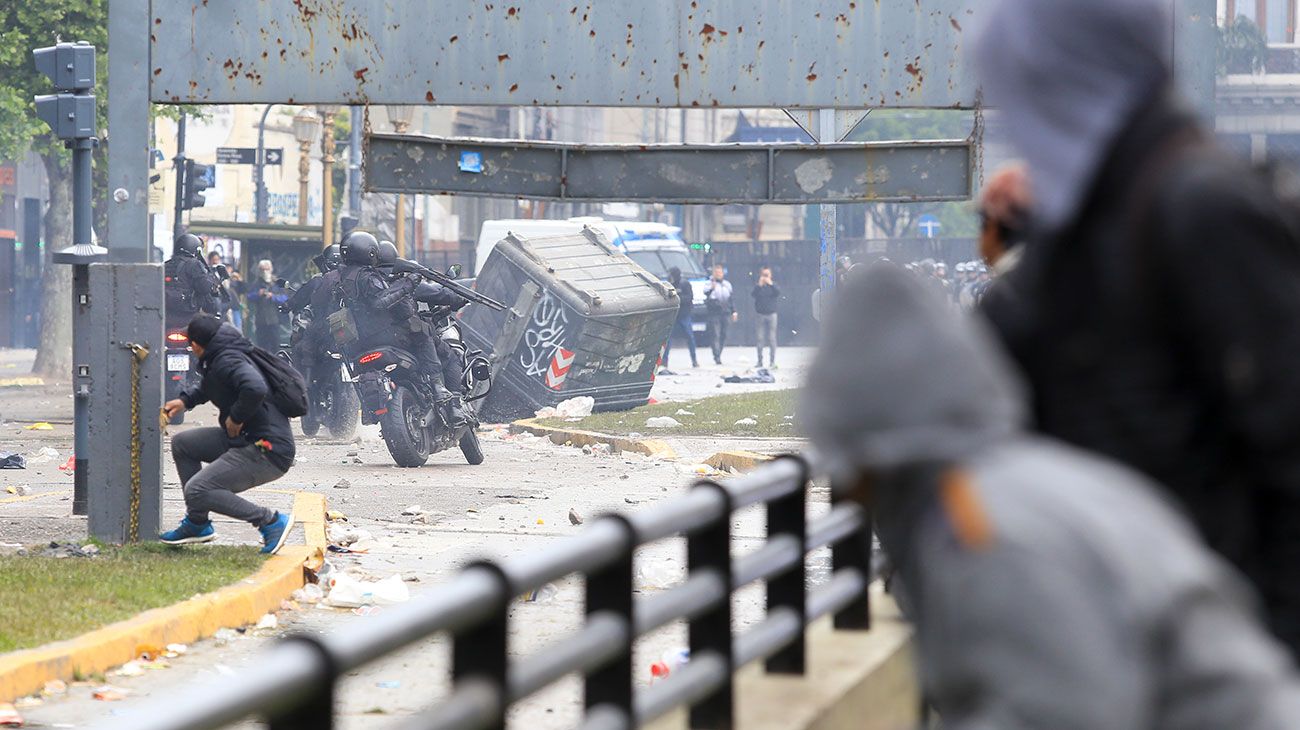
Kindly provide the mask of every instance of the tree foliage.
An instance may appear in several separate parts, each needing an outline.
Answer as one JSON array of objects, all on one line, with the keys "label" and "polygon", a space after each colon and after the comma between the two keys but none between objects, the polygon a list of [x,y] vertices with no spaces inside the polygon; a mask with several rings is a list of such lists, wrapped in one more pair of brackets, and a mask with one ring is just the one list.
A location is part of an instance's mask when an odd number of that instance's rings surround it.
[{"label": "tree foliage", "polygon": [[1217,29],[1217,71],[1219,76],[1231,74],[1252,74],[1263,70],[1267,58],[1268,46],[1266,38],[1257,25],[1245,16],[1241,16]]}]

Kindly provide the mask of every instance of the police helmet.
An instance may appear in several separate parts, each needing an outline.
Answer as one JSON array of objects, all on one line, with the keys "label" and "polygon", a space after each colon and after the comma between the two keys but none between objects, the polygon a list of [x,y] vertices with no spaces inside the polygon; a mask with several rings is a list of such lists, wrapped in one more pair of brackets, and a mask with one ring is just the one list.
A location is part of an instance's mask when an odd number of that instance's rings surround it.
[{"label": "police helmet", "polygon": [[341,254],[339,244],[333,244],[325,249],[322,253],[323,271],[331,271],[337,268],[340,262]]},{"label": "police helmet", "polygon": [[194,257],[200,257],[202,253],[203,241],[196,235],[190,233],[186,233],[177,237],[174,241],[173,254],[182,254]]},{"label": "police helmet", "polygon": [[342,262],[366,266],[373,265],[377,262],[379,245],[375,237],[367,232],[353,230],[343,240],[340,246],[340,254]]},{"label": "police helmet", "polygon": [[398,252],[394,244],[389,241],[385,240],[379,242],[378,246],[377,262],[377,266],[382,267],[391,267],[395,265],[398,259]]}]

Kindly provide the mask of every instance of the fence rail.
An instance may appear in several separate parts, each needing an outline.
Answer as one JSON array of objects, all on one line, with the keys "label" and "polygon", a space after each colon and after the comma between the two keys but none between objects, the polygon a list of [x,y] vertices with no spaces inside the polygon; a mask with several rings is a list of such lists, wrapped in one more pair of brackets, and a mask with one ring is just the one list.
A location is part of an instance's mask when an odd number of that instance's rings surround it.
[{"label": "fence rail", "polygon": [[[576,536],[556,542],[544,550],[495,563],[471,563],[447,584],[346,631],[326,636],[293,636],[270,647],[242,675],[140,708],[109,727],[119,730],[216,730],[253,715],[265,718],[271,730],[327,730],[333,727],[334,692],[341,676],[391,653],[443,633],[452,637],[452,690],[448,697],[428,710],[393,726],[402,730],[474,730],[504,727],[507,707],[573,673],[584,677],[584,730],[623,730],[644,724],[680,706],[689,706],[691,727],[727,730],[733,726],[733,678],[738,668],[763,659],[767,673],[802,674],[805,668],[805,626],[830,613],[836,629],[866,630],[870,624],[871,535],[868,517],[858,505],[833,498],[830,511],[811,522],[806,518],[811,471],[805,457],[786,456],[724,484],[703,480],[684,495],[632,514],[601,516]],[[508,611],[513,598],[575,573],[585,577],[585,617],[581,629],[537,653],[512,659],[507,653]],[[659,683],[636,691],[631,655],[636,638],[675,621],[687,621],[691,661]],[[633,554],[637,547],[675,536],[686,537],[688,577],[670,589],[648,595],[634,596]],[[734,559],[731,552],[732,515],[738,510],[760,504],[766,508],[767,538],[761,547]],[[766,583],[766,617],[743,633],[732,632],[731,593],[760,580]],[[832,577],[810,592],[806,568],[808,551],[830,547]]]}]

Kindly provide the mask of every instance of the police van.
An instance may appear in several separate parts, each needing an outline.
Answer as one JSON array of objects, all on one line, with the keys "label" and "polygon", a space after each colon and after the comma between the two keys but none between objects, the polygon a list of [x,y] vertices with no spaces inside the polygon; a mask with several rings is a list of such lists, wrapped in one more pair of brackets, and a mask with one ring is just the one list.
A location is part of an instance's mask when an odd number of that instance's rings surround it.
[{"label": "police van", "polygon": [[564,220],[520,219],[487,220],[483,223],[476,249],[474,274],[477,276],[493,247],[509,233],[526,238],[580,233],[584,226],[597,231],[639,265],[664,281],[669,281],[669,268],[678,267],[690,283],[693,291],[693,329],[698,332],[706,330],[704,290],[708,276],[680,235],[680,228],[656,222],[632,221],[610,221],[597,217],[575,217]]}]

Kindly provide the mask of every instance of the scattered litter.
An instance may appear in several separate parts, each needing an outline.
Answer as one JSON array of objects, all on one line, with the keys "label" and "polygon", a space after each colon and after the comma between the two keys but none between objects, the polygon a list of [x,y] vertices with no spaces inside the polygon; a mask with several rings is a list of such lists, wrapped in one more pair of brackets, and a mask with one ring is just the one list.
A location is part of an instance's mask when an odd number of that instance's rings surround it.
[{"label": "scattered litter", "polygon": [[15,707],[22,709],[27,709],[40,706],[44,704],[44,701],[41,697],[33,695],[17,698],[14,703]]},{"label": "scattered litter", "polygon": [[753,374],[741,375],[731,375],[723,378],[725,383],[746,383],[771,384],[776,382],[776,378],[765,368],[756,369]]},{"label": "scattered litter", "polygon": [[6,703],[0,703],[0,726],[7,727],[22,727],[24,723],[23,719],[12,704]]},{"label": "scattered litter", "polygon": [[58,467],[59,470],[66,473],[71,474],[75,472],[76,465],[75,454],[68,457],[66,462]]},{"label": "scattered litter", "polygon": [[345,455],[349,457],[354,457],[358,456],[359,451],[355,450],[350,450],[352,451],[348,451]]},{"label": "scattered litter", "polygon": [[216,631],[213,637],[219,646],[239,640],[242,635],[230,628],[221,628]]},{"label": "scattered litter", "polygon": [[324,596],[324,592],[319,584],[309,583],[294,591],[291,595],[292,599],[301,603],[313,604],[319,602]]},{"label": "scattered litter", "polygon": [[758,425],[758,421],[752,418],[744,418],[736,421],[734,424],[736,426],[744,426],[749,427]]},{"label": "scattered litter", "polygon": [[188,649],[188,645],[177,643],[167,644],[164,656],[171,658],[185,654]]},{"label": "scattered litter", "polygon": [[328,522],[345,521],[348,519],[345,513],[337,510],[327,510],[326,516]]},{"label": "scattered litter", "polygon": [[93,699],[103,701],[120,701],[130,694],[129,690],[108,685],[104,685],[94,691],[92,695]]},{"label": "scattered litter", "polygon": [[671,428],[680,427],[682,424],[672,417],[661,416],[647,419],[645,425],[649,428]]},{"label": "scattered litter", "polygon": [[528,592],[523,597],[523,602],[536,603],[541,603],[550,601],[558,594],[558,590],[553,584],[545,584],[539,588]]},{"label": "scattered litter", "polygon": [[267,613],[262,616],[254,627],[254,630],[273,630],[278,628],[278,619],[273,613]]},{"label": "scattered litter", "polygon": [[675,415],[680,416],[692,416],[696,415],[692,412],[684,409],[679,409]]},{"label": "scattered litter", "polygon": [[634,499],[630,497],[624,497],[624,502],[631,505],[640,504],[641,500]]},{"label": "scattered litter", "polygon": [[630,479],[630,475],[628,474],[623,474],[618,477],[622,480],[626,480]]},{"label": "scattered litter", "polygon": [[387,680],[385,681],[376,682],[375,686],[378,688],[387,689],[396,689],[401,687],[401,682],[394,680]]},{"label": "scattered litter", "polygon": [[584,521],[583,517],[574,508],[570,508],[568,515],[569,520],[572,525],[581,525]]},{"label": "scattered litter", "polygon": [[352,609],[352,613],[356,615],[365,616],[373,615],[382,612],[382,608],[372,605],[365,605]]},{"label": "scattered litter", "polygon": [[580,419],[591,415],[595,404],[593,396],[580,396],[563,401],[553,407],[545,407],[535,412],[536,418],[551,418]]},{"label": "scattered litter", "polygon": [[71,558],[75,557],[86,558],[94,557],[99,554],[99,547],[92,544],[81,546],[69,543],[51,542],[39,552],[40,557]]},{"label": "scattered litter", "polygon": [[540,525],[544,525],[545,523],[543,518],[537,518],[536,523],[536,524]]},{"label": "scattered litter", "polygon": [[24,426],[25,430],[35,430],[42,431],[53,430],[53,426],[47,422],[37,422]]},{"label": "scattered litter", "polygon": [[46,682],[41,692],[42,695],[47,697],[60,696],[67,692],[67,686],[65,682],[61,680],[51,680]]},{"label": "scattered litter", "polygon": [[329,592],[322,603],[339,608],[354,608],[367,605],[391,605],[408,601],[410,596],[409,589],[398,574],[376,582],[362,582],[346,574],[341,573],[331,578]]},{"label": "scattered litter", "polygon": [[109,673],[114,676],[129,677],[142,676],[146,672],[137,661],[131,661],[122,665],[116,670]]},{"label": "scattered litter", "polygon": [[373,541],[373,535],[368,531],[349,524],[332,524],[327,526],[327,537],[332,547],[336,546],[344,548],[366,541]]},{"label": "scattered litter", "polygon": [[676,584],[680,577],[677,570],[663,562],[650,562],[641,565],[636,569],[637,585],[641,589],[663,590]]},{"label": "scattered litter", "polygon": [[[24,485],[14,486],[6,487],[6,493],[21,496],[26,496],[32,493],[31,492],[30,488]],[[11,467],[1,467],[4,468],[13,468]],[[21,459],[23,457],[17,457]]]},{"label": "scattered litter", "polygon": [[663,653],[658,661],[653,663],[650,668],[651,679],[652,683],[665,678],[690,662],[690,652],[688,648],[680,647]]},{"label": "scattered litter", "polygon": [[418,505],[410,505],[401,511],[401,516],[414,516],[424,514],[424,510]]},{"label": "scattered litter", "polygon": [[23,455],[15,453],[0,452],[0,469],[25,469],[27,464],[26,459]]},{"label": "scattered litter", "polygon": [[335,489],[349,489],[351,485],[347,479],[340,479],[337,483],[333,485]]}]

